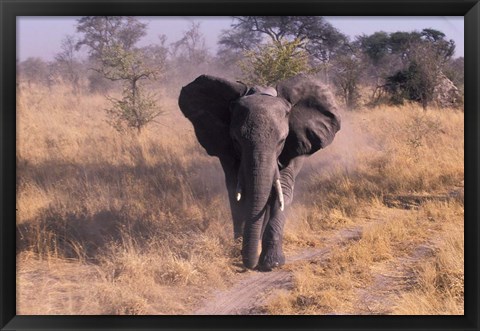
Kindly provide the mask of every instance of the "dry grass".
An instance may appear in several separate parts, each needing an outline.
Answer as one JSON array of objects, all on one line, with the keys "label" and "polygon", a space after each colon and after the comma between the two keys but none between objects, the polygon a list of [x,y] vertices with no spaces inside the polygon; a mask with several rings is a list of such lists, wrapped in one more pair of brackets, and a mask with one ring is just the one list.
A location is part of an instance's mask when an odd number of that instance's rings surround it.
[{"label": "dry grass", "polygon": [[[363,227],[362,239],[344,247],[334,247],[326,261],[306,264],[294,271],[295,286],[291,292],[282,290],[266,305],[266,310],[271,314],[463,314],[463,194],[458,186],[463,186],[463,113],[453,110],[431,110],[425,113],[417,107],[409,106],[401,108],[378,108],[347,114],[345,123],[335,142],[322,155],[314,156],[307,168],[318,169],[318,174],[302,178],[299,185],[301,194],[293,211],[296,220],[288,224],[287,244],[294,246],[301,243],[313,246],[322,246],[321,240],[336,230],[354,225]],[[420,201],[420,205],[411,210],[385,208],[383,203],[387,197],[391,199]],[[397,298],[390,295],[393,290],[400,294]],[[309,244],[316,233],[317,241]],[[424,246],[430,254],[424,255]]]},{"label": "dry grass", "polygon": [[431,221],[440,223],[441,230],[435,239],[433,255],[413,265],[410,270],[413,280],[413,289],[401,295],[395,306],[393,313],[403,315],[419,314],[424,315],[444,315],[448,314],[463,315],[464,311],[464,228],[463,205],[444,205],[430,204],[424,208]]},{"label": "dry grass", "polygon": [[[51,91],[38,87],[19,92],[17,115],[18,131],[17,144],[17,223],[18,251],[22,257],[18,263],[20,299],[18,309],[19,313],[93,314],[116,314],[173,313],[184,312],[201,294],[193,290],[200,284],[207,288],[212,285],[221,286],[232,271],[232,262],[236,255],[224,253],[236,251],[230,239],[233,232],[223,184],[220,166],[199,149],[187,120],[176,111],[174,100],[169,100],[163,106],[174,111],[161,119],[162,124],[151,127],[140,136],[119,134],[105,123],[103,109],[107,105],[102,97],[88,96],[76,97],[61,88]],[[31,308],[40,302],[31,301],[32,293],[38,285],[48,283],[50,277],[64,278],[76,269],[95,269],[87,292],[84,285],[73,291],[66,282],[57,284],[58,290],[51,291],[57,302],[42,303],[37,310]],[[49,277],[38,278],[22,271],[41,266]],[[73,284],[82,284],[85,280],[82,272],[69,275]],[[78,304],[63,305],[72,291],[76,293]],[[90,301],[98,303],[88,308],[82,304]],[[57,261],[69,261],[61,265]]]},{"label": "dry grass", "polygon": [[[376,209],[376,214],[370,216],[386,220],[381,222],[370,221],[365,223],[361,239],[348,245],[333,248],[326,259],[315,262],[304,263],[298,268],[294,268],[294,288],[291,292],[281,291],[268,302],[266,309],[270,314],[408,314],[416,315],[431,314],[463,314],[463,225],[463,205],[456,201],[446,204],[431,203],[415,211],[393,210],[385,208]],[[430,216],[430,208],[435,208],[436,212],[446,215],[451,214],[451,218],[431,220]]]},{"label": "dry grass", "polygon": [[[76,97],[61,86],[51,91],[41,87],[19,90],[17,114],[17,313],[22,314],[187,314],[211,289],[227,286],[234,277],[239,259],[239,250],[231,238],[233,233],[220,164],[205,154],[196,141],[190,125],[177,109],[175,98],[161,98],[162,108],[170,112],[139,135],[120,134],[106,124],[103,109],[108,106],[102,96],[85,95]],[[434,254],[406,265],[405,274],[408,286],[403,289],[396,306],[385,312],[403,314],[456,314],[463,311],[463,201],[461,196],[445,202],[429,202],[409,211],[384,207],[386,196],[445,194],[463,180],[463,113],[455,110],[431,110],[426,113],[413,105],[399,108],[388,107],[365,110],[344,115],[343,127],[332,146],[310,158],[297,180],[295,202],[288,218],[285,239],[287,252],[309,246],[320,247],[332,231],[356,225],[364,226],[362,238],[350,244],[334,248],[325,263],[301,263],[291,267],[295,276],[295,288],[291,291],[282,290],[267,306],[271,314],[358,313],[360,290],[376,285],[376,274],[391,267],[391,263],[414,256],[417,246],[429,243]]]}]

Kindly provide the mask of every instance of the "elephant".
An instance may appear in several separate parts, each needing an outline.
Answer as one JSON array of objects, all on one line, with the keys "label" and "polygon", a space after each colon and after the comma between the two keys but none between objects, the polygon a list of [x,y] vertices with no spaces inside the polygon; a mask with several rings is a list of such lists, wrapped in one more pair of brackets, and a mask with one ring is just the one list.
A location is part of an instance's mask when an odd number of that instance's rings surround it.
[{"label": "elephant", "polygon": [[186,118],[192,123],[197,140],[210,156],[218,157],[224,173],[233,223],[234,239],[242,238],[242,247],[241,252],[243,264],[247,269],[270,271],[285,264],[285,257],[282,247],[286,208],[292,203],[295,179],[303,164],[306,157],[329,145],[340,128],[341,124],[338,107],[328,88],[312,75],[300,74],[277,83],[276,87],[254,86],[250,87],[241,82],[232,82],[222,78],[206,75],[202,75],[181,89],[178,102],[180,109]]}]

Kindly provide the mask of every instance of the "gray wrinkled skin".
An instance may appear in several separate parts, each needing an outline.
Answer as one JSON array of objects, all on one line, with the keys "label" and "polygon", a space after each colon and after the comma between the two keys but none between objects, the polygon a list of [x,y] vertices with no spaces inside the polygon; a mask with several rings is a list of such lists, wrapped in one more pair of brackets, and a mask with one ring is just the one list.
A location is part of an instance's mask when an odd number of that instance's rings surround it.
[{"label": "gray wrinkled skin", "polygon": [[[302,74],[280,82],[275,88],[260,86],[248,87],[241,83],[231,82],[220,78],[203,75],[181,89],[179,105],[182,112],[193,124],[197,139],[209,155],[218,157],[225,173],[225,178],[233,220],[235,238],[243,237],[242,256],[244,265],[248,268],[268,271],[285,263],[282,246],[284,226],[286,220],[285,213],[292,201],[295,179],[303,164],[305,157],[329,145],[340,128],[340,120],[337,107],[328,89],[313,77]],[[286,210],[281,211],[278,193],[274,183],[280,180]]]}]

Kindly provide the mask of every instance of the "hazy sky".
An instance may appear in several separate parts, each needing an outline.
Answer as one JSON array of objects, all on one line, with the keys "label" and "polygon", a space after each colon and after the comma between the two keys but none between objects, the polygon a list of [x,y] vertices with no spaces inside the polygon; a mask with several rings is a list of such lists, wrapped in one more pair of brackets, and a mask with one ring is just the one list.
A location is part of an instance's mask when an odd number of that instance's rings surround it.
[{"label": "hazy sky", "polygon": [[[326,18],[332,25],[351,38],[363,34],[371,34],[377,31],[384,31],[388,32],[421,30],[425,28],[432,28],[440,30],[446,34],[447,39],[453,39],[456,44],[456,51],[455,56],[464,56],[464,16],[458,16],[426,17],[416,16],[408,17],[404,16],[400,17],[362,17],[330,16]],[[29,17],[17,17],[17,57],[22,61],[29,57],[40,57],[47,60],[53,59],[54,55],[60,51],[61,40],[68,34],[76,35],[75,27],[77,17]],[[141,20],[148,23],[148,34],[141,40],[140,44],[145,45],[158,42],[158,35],[166,34],[168,44],[180,39],[184,31],[188,29],[191,21],[201,22],[201,29],[205,36],[207,45],[212,51],[216,51],[216,44],[220,30],[229,28],[232,21],[231,17],[140,17]]]}]

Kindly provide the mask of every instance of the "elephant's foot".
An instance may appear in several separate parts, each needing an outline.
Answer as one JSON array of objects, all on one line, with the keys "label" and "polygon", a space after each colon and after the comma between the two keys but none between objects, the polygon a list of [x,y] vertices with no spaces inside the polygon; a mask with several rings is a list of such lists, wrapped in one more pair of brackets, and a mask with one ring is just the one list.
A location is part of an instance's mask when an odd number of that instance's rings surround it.
[{"label": "elephant's foot", "polygon": [[263,248],[260,256],[258,265],[257,269],[261,271],[270,271],[285,264],[285,257],[281,248],[281,244],[273,244]]}]

